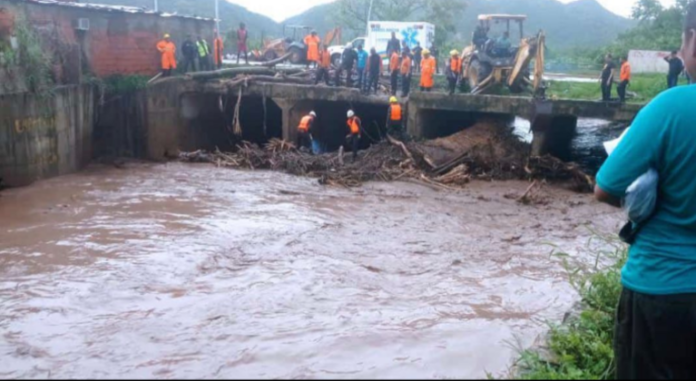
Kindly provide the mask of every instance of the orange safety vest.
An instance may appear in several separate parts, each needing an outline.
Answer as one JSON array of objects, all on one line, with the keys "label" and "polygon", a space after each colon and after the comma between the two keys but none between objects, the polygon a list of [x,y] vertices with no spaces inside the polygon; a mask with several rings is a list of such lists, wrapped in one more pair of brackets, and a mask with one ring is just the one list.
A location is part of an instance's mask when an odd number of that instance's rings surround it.
[{"label": "orange safety vest", "polygon": [[625,81],[630,81],[631,77],[631,67],[629,63],[625,62],[621,67],[620,75],[620,79],[622,82]]},{"label": "orange safety vest", "polygon": [[389,69],[390,67],[390,73],[394,72],[398,70],[399,70],[399,63],[400,59],[399,55],[395,52],[391,55],[390,64]]},{"label": "orange safety vest", "polygon": [[432,57],[423,60],[421,64],[421,86],[425,88],[432,88],[434,85],[434,79],[433,77],[435,73],[437,64],[434,57]]},{"label": "orange safety vest", "polygon": [[300,124],[298,128],[299,131],[305,133],[309,132],[310,125],[313,120],[313,116],[309,115],[302,118]]},{"label": "orange safety vest", "polygon": [[462,66],[463,60],[460,58],[452,58],[450,63],[451,71],[456,74],[460,74],[462,71]]},{"label": "orange safety vest", "polygon": [[175,55],[176,51],[176,45],[171,41],[168,42],[162,39],[157,45],[157,49],[161,54],[161,67],[163,70],[176,69],[177,67]]},{"label": "orange safety vest", "polygon": [[214,63],[217,65],[222,63],[222,56],[224,48],[224,44],[222,39],[218,37],[214,41]]},{"label": "orange safety vest", "polygon": [[399,123],[402,119],[402,106],[399,104],[392,104],[390,110],[390,117],[391,121],[399,121]]},{"label": "orange safety vest", "polygon": [[307,60],[311,62],[318,62],[320,57],[319,56],[319,43],[321,42],[320,37],[316,36],[309,35],[305,37],[304,42],[307,47]]},{"label": "orange safety vest", "polygon": [[359,119],[358,117],[349,118],[347,123],[349,128],[352,135],[356,135],[360,134],[360,128]]},{"label": "orange safety vest", "polygon": [[402,61],[401,66],[401,74],[403,75],[407,75],[411,73],[411,61],[410,57],[406,56]]},{"label": "orange safety vest", "polygon": [[321,56],[320,65],[322,68],[329,69],[331,66],[331,55],[328,50],[324,50],[326,51],[321,52]]}]

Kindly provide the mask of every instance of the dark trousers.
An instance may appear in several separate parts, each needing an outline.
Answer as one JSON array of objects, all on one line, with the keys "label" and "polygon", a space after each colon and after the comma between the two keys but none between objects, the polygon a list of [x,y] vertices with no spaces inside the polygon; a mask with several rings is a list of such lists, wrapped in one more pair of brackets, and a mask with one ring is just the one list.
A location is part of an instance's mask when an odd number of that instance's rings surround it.
[{"label": "dark trousers", "polygon": [[602,87],[601,85],[602,95],[602,100],[605,101],[610,101],[611,99],[612,90],[613,84],[610,80],[608,84],[604,81],[602,81]]},{"label": "dark trousers", "polygon": [[408,96],[410,92],[411,82],[411,76],[409,75],[402,75],[402,97],[406,97]]},{"label": "dark trousers", "polygon": [[625,102],[626,98],[626,94],[628,85],[629,85],[629,81],[625,80],[620,83],[617,87],[617,91],[621,102]]},{"label": "dark trousers", "polygon": [[457,78],[448,78],[449,88],[449,92],[451,95],[455,94],[456,90],[457,82],[458,82]]},{"label": "dark trousers", "polygon": [[667,80],[668,84],[668,88],[673,88],[677,86],[678,86],[679,78],[679,76],[669,75],[668,74]]},{"label": "dark trousers", "polygon": [[298,149],[301,148],[307,148],[311,150],[312,148],[312,140],[309,133],[307,132],[303,132],[299,131],[298,134]]},{"label": "dark trousers", "polygon": [[403,140],[403,126],[402,121],[395,121],[389,120],[388,125],[388,131],[387,131],[389,135],[399,140]]},{"label": "dark trousers", "polygon": [[369,79],[368,83],[366,87],[366,93],[370,93],[374,88],[374,92],[377,93],[379,84],[380,73],[369,73]]},{"label": "dark trousers", "polygon": [[341,86],[341,78],[344,71],[346,72],[346,86],[350,88],[351,87],[353,86],[353,82],[352,75],[353,67],[340,67],[336,70],[335,77],[335,82],[336,86]]},{"label": "dark trousers", "polygon": [[330,77],[329,70],[326,68],[319,68],[317,71],[315,85],[316,85],[323,80],[324,80],[327,86],[329,85],[329,75]]},{"label": "dark trousers", "polygon": [[184,57],[182,69],[184,74],[190,71],[188,70],[195,71],[195,61],[194,57]]},{"label": "dark trousers", "polygon": [[360,139],[359,135],[355,134],[351,134],[353,135],[350,135],[349,141],[353,155],[352,157],[354,162],[358,157],[358,152],[360,143]]},{"label": "dark trousers", "polygon": [[432,90],[432,88],[427,88],[422,86],[420,88],[422,93],[423,92],[431,92]]},{"label": "dark trousers", "polygon": [[239,50],[237,54],[237,65],[239,65],[242,53],[244,53],[244,57],[246,64],[249,64],[248,55],[248,50]]},{"label": "dark trousers", "polygon": [[198,58],[199,64],[199,70],[202,71],[206,71],[210,70],[210,67],[209,56],[199,56],[199,60]]},{"label": "dark trousers", "polygon": [[397,96],[398,84],[399,74],[399,70],[398,70],[391,72],[391,95],[395,96],[396,94]]},{"label": "dark trousers", "polygon": [[364,89],[365,83],[365,79],[366,75],[365,70],[364,68],[361,69],[359,68],[357,69],[358,73],[358,87],[361,91]]},{"label": "dark trousers", "polygon": [[417,72],[416,73],[420,72],[421,67],[421,63],[422,59],[414,59],[414,65],[413,70]]},{"label": "dark trousers", "polygon": [[696,294],[657,296],[647,295],[624,289],[619,304],[615,329],[615,340],[614,345],[617,370],[617,379],[623,380],[652,379],[656,380],[689,379],[696,377]]},{"label": "dark trousers", "polygon": [[162,77],[170,77],[172,72],[172,69],[162,69]]}]

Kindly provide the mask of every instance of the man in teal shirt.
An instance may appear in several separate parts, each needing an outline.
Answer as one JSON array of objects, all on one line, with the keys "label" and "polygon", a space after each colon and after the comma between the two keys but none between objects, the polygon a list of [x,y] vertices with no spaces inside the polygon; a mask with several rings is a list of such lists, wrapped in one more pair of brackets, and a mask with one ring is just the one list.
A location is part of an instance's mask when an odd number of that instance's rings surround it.
[{"label": "man in teal shirt", "polygon": [[[651,169],[655,169],[660,177],[657,208],[652,218],[642,227],[630,249],[628,262],[623,270],[622,281],[624,287],[619,308],[615,336],[615,357],[619,379],[693,379],[696,375],[696,106],[696,85],[669,90],[658,96],[640,112],[625,137],[601,169],[597,177],[596,198],[618,207],[630,184]],[[682,56],[690,75],[696,75],[696,3],[690,3],[683,38]]]}]

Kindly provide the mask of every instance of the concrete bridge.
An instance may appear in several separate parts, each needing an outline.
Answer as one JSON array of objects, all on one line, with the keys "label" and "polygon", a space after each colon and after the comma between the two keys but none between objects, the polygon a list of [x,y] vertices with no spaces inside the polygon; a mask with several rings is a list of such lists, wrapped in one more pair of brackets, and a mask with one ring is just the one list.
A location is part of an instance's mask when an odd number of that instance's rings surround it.
[{"label": "concrete bridge", "polygon": [[[510,121],[516,116],[532,121],[534,155],[550,153],[559,155],[569,147],[575,132],[578,118],[595,118],[613,121],[630,122],[641,109],[641,105],[569,100],[535,100],[531,98],[459,94],[454,96],[442,93],[426,93],[414,92],[404,104],[408,115],[407,128],[410,134],[417,138],[434,138],[449,135],[472,125],[480,118],[502,118]],[[354,89],[272,83],[251,84],[243,89],[239,118],[243,127],[245,140],[259,141],[269,137],[280,137],[294,141],[300,118],[312,110],[318,112],[321,126],[329,126],[323,139],[330,147],[340,145],[345,134],[345,114],[348,109],[353,108],[367,125],[383,128],[386,121],[388,101],[386,96],[364,96]],[[147,131],[149,156],[155,158],[162,154],[184,150],[219,146],[229,139],[228,131],[235,106],[239,97],[239,89],[230,89],[224,80],[200,82],[184,78],[172,78],[147,87]],[[208,132],[202,135],[200,129],[204,129]]]}]

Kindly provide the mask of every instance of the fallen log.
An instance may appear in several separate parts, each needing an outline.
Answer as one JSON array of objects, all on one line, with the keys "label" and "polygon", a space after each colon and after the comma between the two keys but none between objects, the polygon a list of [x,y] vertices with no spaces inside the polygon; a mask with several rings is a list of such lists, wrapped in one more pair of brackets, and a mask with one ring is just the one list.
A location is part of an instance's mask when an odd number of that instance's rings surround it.
[{"label": "fallen log", "polygon": [[288,53],[283,56],[268,62],[263,63],[261,66],[268,67],[272,67],[284,62],[290,58],[292,54],[293,53]]},{"label": "fallen log", "polygon": [[213,71],[190,73],[186,75],[189,78],[197,80],[206,80],[227,77],[232,77],[240,75],[258,75],[273,76],[279,73],[282,73],[286,75],[293,75],[304,70],[295,68],[279,69],[272,69],[268,67],[260,66],[247,66],[243,67],[238,67]]}]

